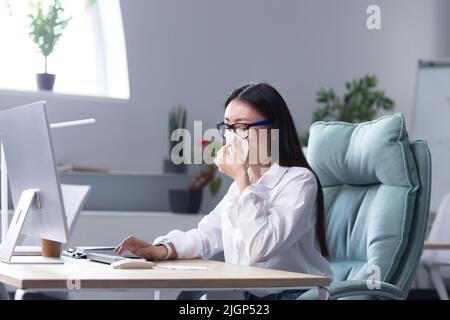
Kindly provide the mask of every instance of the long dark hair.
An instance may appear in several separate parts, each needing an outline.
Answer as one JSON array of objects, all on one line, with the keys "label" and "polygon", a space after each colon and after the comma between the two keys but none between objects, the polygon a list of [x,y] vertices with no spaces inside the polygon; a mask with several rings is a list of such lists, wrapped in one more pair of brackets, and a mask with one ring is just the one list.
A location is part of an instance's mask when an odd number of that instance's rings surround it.
[{"label": "long dark hair", "polygon": [[309,169],[315,176],[318,185],[317,196],[317,220],[316,227],[322,255],[326,257],[329,255],[326,242],[324,208],[324,201],[322,187],[319,178],[311,168],[302,151],[301,145],[293,119],[285,101],[279,92],[269,84],[263,83],[251,83],[243,86],[233,91],[224,104],[226,108],[232,100],[237,100],[245,102],[252,106],[267,120],[272,122],[271,128],[279,130],[279,165],[286,167],[303,167]]}]

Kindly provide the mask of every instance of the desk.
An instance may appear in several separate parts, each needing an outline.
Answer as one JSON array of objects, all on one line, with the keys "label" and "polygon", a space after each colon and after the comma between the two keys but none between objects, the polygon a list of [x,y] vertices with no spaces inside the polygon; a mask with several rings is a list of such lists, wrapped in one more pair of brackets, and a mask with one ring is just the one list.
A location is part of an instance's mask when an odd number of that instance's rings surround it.
[{"label": "desk", "polygon": [[425,242],[424,245],[423,249],[426,250],[450,250],[450,243],[439,243]]},{"label": "desk", "polygon": [[236,265],[207,260],[182,260],[158,262],[157,265],[191,265],[209,268],[205,270],[173,270],[167,269],[123,270],[113,269],[109,265],[63,257],[65,263],[61,265],[10,265],[0,262],[0,282],[25,291],[80,290],[90,289],[99,290],[156,290],[157,293],[161,290],[241,290],[271,288],[290,289],[295,289],[319,287],[322,298],[327,299],[329,294],[324,287],[330,284],[330,280],[326,277],[274,270]]}]

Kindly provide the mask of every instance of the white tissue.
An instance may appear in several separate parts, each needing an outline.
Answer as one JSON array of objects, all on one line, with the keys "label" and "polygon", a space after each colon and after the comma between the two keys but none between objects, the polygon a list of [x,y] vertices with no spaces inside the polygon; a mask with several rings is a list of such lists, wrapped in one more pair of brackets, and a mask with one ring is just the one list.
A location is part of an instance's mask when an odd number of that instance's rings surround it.
[{"label": "white tissue", "polygon": [[[247,139],[244,139],[237,135],[233,132],[229,130],[228,129],[225,133],[226,144],[230,144],[231,145],[236,139],[238,142],[239,147],[240,145],[241,151],[241,160],[243,164],[246,160],[248,155],[249,149],[249,144]],[[233,149],[229,148],[229,156],[233,156],[232,150]]]}]

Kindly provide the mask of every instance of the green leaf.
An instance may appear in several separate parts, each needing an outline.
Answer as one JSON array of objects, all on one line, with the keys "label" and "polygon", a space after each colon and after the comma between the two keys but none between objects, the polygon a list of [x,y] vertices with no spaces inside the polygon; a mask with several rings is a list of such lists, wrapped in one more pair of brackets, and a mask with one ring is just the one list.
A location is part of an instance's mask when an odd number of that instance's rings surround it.
[{"label": "green leaf", "polygon": [[209,187],[211,194],[213,197],[217,195],[220,190],[221,184],[221,178],[219,177],[214,177],[209,183]]},{"label": "green leaf", "polygon": [[87,7],[92,6],[96,4],[97,0],[85,0],[85,3]]},{"label": "green leaf", "polygon": [[313,121],[342,121],[355,123],[373,120],[377,115],[377,110],[380,109],[388,111],[394,110],[395,105],[394,101],[389,98],[385,97],[385,92],[382,90],[377,90],[378,80],[376,76],[372,75],[366,75],[361,78],[353,80],[345,83],[345,87],[346,91],[341,98],[336,95],[333,89],[320,89],[317,93],[316,101],[320,104],[319,108],[313,113]]}]

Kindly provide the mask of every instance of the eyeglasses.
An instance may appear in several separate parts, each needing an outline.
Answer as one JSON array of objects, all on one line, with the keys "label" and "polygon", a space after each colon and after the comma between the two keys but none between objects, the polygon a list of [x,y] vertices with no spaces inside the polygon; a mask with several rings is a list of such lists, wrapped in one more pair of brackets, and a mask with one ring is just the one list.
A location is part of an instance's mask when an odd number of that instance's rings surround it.
[{"label": "eyeglasses", "polygon": [[252,127],[267,125],[273,124],[272,123],[272,122],[264,120],[248,124],[247,123],[243,123],[227,124],[223,122],[216,124],[216,126],[219,132],[224,139],[226,130],[232,130],[235,134],[244,139],[248,138],[248,130]]}]

